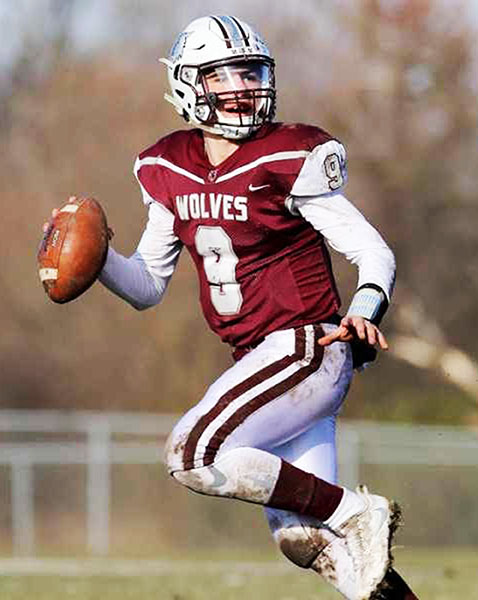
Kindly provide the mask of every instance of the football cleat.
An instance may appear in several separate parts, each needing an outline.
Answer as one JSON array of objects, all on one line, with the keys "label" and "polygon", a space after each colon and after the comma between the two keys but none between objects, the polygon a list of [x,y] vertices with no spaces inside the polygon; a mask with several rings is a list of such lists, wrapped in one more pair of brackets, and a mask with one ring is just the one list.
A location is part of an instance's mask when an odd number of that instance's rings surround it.
[{"label": "football cleat", "polygon": [[357,512],[338,525],[334,524],[334,529],[330,528],[325,536],[329,541],[315,559],[311,567],[338,590],[348,600],[370,600],[380,598],[380,590],[382,582],[393,561],[391,550],[392,539],[400,518],[400,510],[397,504],[377,495],[369,494],[364,485],[356,489],[355,504],[361,505]]}]

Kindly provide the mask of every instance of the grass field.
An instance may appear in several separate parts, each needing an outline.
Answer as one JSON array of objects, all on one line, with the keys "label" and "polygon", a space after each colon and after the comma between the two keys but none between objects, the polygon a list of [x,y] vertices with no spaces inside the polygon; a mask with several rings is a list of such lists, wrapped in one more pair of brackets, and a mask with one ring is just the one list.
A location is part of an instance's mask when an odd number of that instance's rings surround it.
[{"label": "grass field", "polygon": [[[290,566],[272,556],[270,559],[237,562],[228,558],[208,560],[203,559],[178,561],[97,561],[63,560],[21,561],[0,560],[0,597],[4,600],[74,600],[262,600],[330,600],[341,598],[338,594],[323,584],[318,577]],[[478,600],[478,550],[443,550],[398,551],[396,568],[408,581],[420,599],[447,600]]]}]

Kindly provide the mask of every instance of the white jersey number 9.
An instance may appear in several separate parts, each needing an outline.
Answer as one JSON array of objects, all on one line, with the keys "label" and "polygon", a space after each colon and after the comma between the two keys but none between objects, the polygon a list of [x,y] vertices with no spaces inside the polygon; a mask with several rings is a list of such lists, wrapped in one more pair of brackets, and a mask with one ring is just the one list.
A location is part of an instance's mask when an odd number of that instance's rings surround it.
[{"label": "white jersey number 9", "polygon": [[203,258],[204,269],[209,285],[212,304],[217,312],[221,315],[233,315],[239,313],[242,303],[242,296],[240,287],[236,280],[236,266],[239,260],[233,249],[232,240],[222,227],[206,226],[198,226],[195,237],[195,244],[197,251]]}]

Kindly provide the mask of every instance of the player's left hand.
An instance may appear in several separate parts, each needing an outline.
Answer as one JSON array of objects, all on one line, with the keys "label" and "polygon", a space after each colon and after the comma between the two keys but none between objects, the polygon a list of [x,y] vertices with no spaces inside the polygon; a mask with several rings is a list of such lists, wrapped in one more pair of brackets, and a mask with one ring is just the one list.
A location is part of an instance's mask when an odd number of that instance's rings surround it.
[{"label": "player's left hand", "polygon": [[378,345],[382,350],[388,350],[389,346],[385,337],[378,328],[378,327],[365,318],[358,316],[344,316],[336,330],[329,334],[319,338],[318,343],[322,346],[327,346],[338,341],[345,342],[349,342],[355,339],[361,340],[372,346]]}]

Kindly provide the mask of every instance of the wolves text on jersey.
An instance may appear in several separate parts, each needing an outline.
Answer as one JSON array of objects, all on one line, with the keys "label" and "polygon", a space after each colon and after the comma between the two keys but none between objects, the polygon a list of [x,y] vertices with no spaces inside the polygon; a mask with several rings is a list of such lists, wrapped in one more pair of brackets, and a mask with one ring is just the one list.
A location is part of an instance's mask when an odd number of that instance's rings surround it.
[{"label": "wolves text on jersey", "polygon": [[230,194],[216,193],[207,193],[202,192],[181,195],[177,195],[175,200],[179,218],[182,220],[201,219],[208,218],[241,221],[247,221],[248,217],[248,198],[244,196],[234,196]]}]

